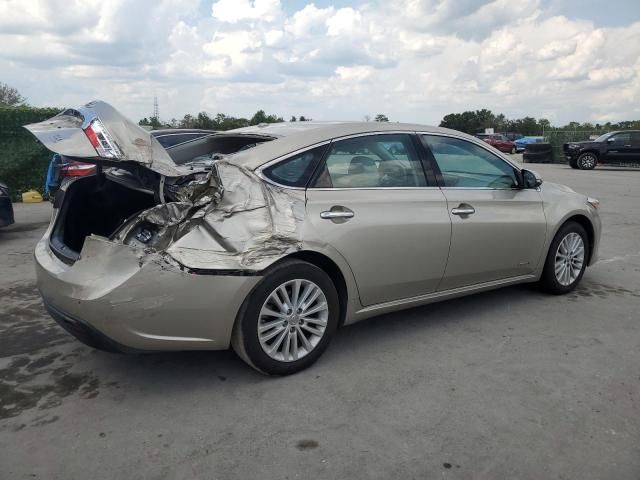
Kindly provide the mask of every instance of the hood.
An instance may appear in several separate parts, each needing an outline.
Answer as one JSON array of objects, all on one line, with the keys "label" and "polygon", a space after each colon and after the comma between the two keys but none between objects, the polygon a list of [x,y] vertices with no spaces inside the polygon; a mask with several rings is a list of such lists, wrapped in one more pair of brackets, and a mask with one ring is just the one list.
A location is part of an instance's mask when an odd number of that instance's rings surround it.
[{"label": "hood", "polygon": [[598,142],[590,141],[586,140],[588,141],[583,141],[567,142],[566,145],[573,145],[583,147],[592,146],[596,146],[600,144]]},{"label": "hood", "polygon": [[76,158],[88,163],[101,163],[109,165],[120,164],[124,169],[127,162],[139,164],[163,176],[179,176],[184,174],[175,164],[164,148],[160,144],[149,132],[132,122],[109,104],[101,101],[93,101],[81,107],[65,110],[48,120],[24,126],[51,151],[67,157]]}]

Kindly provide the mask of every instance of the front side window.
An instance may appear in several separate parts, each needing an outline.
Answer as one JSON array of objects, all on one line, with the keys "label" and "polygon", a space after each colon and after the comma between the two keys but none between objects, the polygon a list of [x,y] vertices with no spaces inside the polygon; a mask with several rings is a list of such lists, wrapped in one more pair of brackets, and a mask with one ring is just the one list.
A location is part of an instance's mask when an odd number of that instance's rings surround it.
[{"label": "front side window", "polygon": [[421,135],[422,140],[426,147],[431,151],[440,170],[445,187],[488,188],[514,188],[518,186],[516,171],[510,164],[483,148],[469,141],[453,138],[428,135]]},{"label": "front side window", "polygon": [[371,135],[352,138],[333,142],[314,184],[318,188],[376,188],[422,187],[427,185],[422,165],[409,135],[405,134],[390,134],[388,135]]},{"label": "front side window", "polygon": [[616,134],[609,139],[613,144],[618,146],[629,145],[631,142],[631,136],[629,132],[622,132]]},{"label": "front side window", "polygon": [[326,148],[326,144],[306,151],[297,155],[293,156],[264,169],[263,174],[268,178],[278,184],[292,187],[305,188],[318,162],[321,158]]}]

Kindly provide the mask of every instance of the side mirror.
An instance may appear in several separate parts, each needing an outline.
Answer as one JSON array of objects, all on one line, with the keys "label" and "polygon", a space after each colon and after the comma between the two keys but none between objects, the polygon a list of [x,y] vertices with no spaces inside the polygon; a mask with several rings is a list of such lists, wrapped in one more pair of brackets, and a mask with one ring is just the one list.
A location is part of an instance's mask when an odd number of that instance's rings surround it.
[{"label": "side mirror", "polygon": [[615,137],[609,137],[607,140],[608,143],[612,143],[615,142],[616,138],[615,140]]},{"label": "side mirror", "polygon": [[523,180],[523,188],[528,189],[538,188],[542,185],[543,181],[542,177],[534,171],[524,169],[521,171]]}]

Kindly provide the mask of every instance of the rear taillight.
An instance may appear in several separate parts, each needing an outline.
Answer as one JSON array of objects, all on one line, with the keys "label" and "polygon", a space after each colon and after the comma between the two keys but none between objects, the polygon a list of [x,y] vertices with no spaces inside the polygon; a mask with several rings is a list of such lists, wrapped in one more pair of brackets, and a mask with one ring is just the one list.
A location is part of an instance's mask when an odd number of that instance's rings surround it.
[{"label": "rear taillight", "polygon": [[111,158],[116,159],[122,157],[122,153],[116,144],[112,139],[103,125],[98,119],[95,119],[83,130],[100,157],[105,158]]},{"label": "rear taillight", "polygon": [[68,163],[63,165],[60,171],[60,175],[63,177],[78,177],[85,176],[91,174],[95,172],[95,165],[76,161],[72,161]]}]

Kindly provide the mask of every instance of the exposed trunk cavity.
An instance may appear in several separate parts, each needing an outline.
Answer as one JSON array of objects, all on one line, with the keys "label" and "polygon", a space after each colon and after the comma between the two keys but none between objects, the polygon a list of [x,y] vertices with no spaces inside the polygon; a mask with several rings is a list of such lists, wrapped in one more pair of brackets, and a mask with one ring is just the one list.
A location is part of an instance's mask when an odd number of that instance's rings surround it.
[{"label": "exposed trunk cavity", "polygon": [[209,172],[197,172],[187,177],[176,179],[165,185],[165,203],[160,203],[156,185],[155,195],[142,188],[136,188],[136,183],[129,178],[125,181],[116,173],[107,171],[103,179],[91,177],[74,182],[66,193],[62,208],[58,216],[51,241],[55,251],[65,253],[66,261],[75,261],[87,236],[96,235],[137,248],[141,259],[162,258],[164,263],[192,270],[238,270],[259,271],[286,254],[301,249],[301,225],[304,213],[304,192],[286,190],[264,182],[250,170],[224,160],[218,160]]}]

